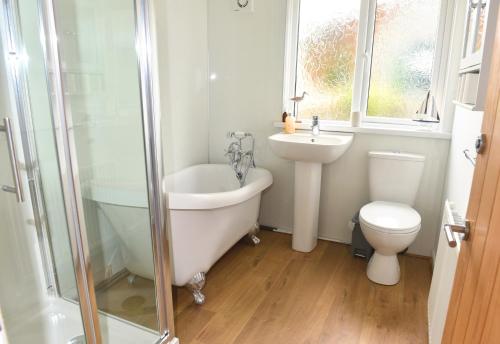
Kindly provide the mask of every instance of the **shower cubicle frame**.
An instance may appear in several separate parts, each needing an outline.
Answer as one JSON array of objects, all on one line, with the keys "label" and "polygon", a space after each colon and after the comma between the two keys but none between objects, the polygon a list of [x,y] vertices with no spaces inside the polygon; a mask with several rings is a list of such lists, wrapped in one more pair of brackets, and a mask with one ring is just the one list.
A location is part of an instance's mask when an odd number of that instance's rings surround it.
[{"label": "shower cubicle frame", "polygon": [[[88,344],[101,344],[102,340],[99,322],[99,315],[95,295],[90,255],[87,237],[74,143],[70,134],[72,127],[72,120],[70,109],[65,105],[57,35],[53,0],[38,0],[41,29],[41,43],[44,51],[46,71],[49,85],[49,89],[54,95],[50,100],[55,133],[59,167],[72,253],[83,324]],[[162,188],[163,172],[160,118],[157,103],[153,73],[154,47],[151,40],[152,8],[150,0],[135,0],[136,46],[140,85],[144,142],[151,232],[155,274],[155,282],[159,336],[157,343],[163,344],[178,341],[174,336],[174,324],[171,287],[169,248],[165,214],[165,201]],[[45,208],[37,161],[33,128],[31,121],[26,69],[16,62],[11,69],[9,81],[15,95],[18,110],[22,145],[25,154],[31,198],[33,205],[44,271],[49,292],[57,294],[57,282],[55,276],[49,237],[49,232],[41,220],[44,216]],[[8,42],[7,52],[11,58],[22,59],[24,51],[20,28],[18,0],[1,0],[6,20],[2,28],[4,38]]]}]

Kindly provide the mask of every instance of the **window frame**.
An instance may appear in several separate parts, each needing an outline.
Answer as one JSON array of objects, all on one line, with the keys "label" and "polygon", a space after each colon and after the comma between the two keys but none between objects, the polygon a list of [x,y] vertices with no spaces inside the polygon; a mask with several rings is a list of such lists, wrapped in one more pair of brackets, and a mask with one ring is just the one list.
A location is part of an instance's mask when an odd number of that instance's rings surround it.
[{"label": "window frame", "polygon": [[[358,110],[361,114],[361,123],[364,124],[420,126],[419,123],[410,118],[377,116],[367,116],[367,111],[371,73],[371,67],[373,52],[377,0],[360,0],[360,8],[356,50],[356,55],[352,93],[351,112]],[[285,50],[283,104],[284,111],[295,113],[295,106],[289,99],[296,95],[298,59],[299,27],[300,21],[300,6],[301,0],[287,0],[286,34],[285,39]],[[436,43],[432,70],[430,92],[435,95],[437,103],[441,103],[441,95],[438,89],[443,86],[447,73],[440,72],[448,55],[443,50],[447,16],[448,0],[441,0],[436,37]],[[329,119],[323,121],[345,125],[351,120],[333,120]],[[304,122],[310,122],[310,119],[300,119]],[[441,127],[442,120],[436,128]]]}]

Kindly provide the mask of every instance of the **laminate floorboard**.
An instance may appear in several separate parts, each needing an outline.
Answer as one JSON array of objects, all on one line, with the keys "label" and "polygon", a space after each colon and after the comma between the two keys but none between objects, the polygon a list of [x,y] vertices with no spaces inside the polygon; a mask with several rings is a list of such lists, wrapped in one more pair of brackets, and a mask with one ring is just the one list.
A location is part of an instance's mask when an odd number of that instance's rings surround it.
[{"label": "laminate floorboard", "polygon": [[[399,256],[401,271],[401,282],[394,286],[383,286],[370,282],[366,276],[366,261],[350,255],[350,246],[321,240],[311,253],[302,253],[291,250],[291,235],[261,230],[259,234],[262,243],[254,247],[240,241],[218,261],[207,274],[207,282],[203,291],[207,302],[201,306],[193,304],[191,294],[184,288],[174,287],[173,291],[176,334],[183,344],[236,344],[343,343],[427,343],[427,300],[431,277],[431,267],[428,259],[404,255]],[[124,278],[106,289],[96,292],[100,308],[147,327],[155,328],[155,319],[150,310],[154,304],[151,281],[141,279],[134,285],[129,285]],[[136,302],[143,300],[141,311],[132,307],[134,298]]]}]

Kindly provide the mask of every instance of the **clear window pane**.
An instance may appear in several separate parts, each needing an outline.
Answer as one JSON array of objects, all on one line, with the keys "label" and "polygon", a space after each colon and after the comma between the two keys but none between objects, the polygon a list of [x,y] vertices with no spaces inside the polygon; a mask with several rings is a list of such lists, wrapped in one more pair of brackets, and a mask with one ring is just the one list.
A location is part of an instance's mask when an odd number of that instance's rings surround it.
[{"label": "clear window pane", "polygon": [[407,118],[414,118],[417,110],[424,100],[430,87],[440,8],[440,1],[434,0],[378,0],[377,4],[370,87],[367,112],[367,116],[377,116]]},{"label": "clear window pane", "polygon": [[479,51],[481,47],[482,43],[485,25],[484,26],[486,4],[486,0],[482,0],[480,3],[480,1],[476,1],[477,11],[480,11],[477,21],[477,30],[474,49],[474,52]]},{"label": "clear window pane", "polygon": [[100,322],[105,343],[123,343],[123,338],[107,335],[113,317],[138,325],[134,332],[141,338],[150,339],[150,331],[143,331],[143,327],[158,331],[153,257],[147,189],[142,122],[141,95],[137,62],[134,1],[64,0],[54,0],[57,28],[59,52],[62,69],[65,106],[71,118],[72,126],[70,136],[75,145],[74,152],[77,160],[83,207],[97,305],[100,312]]},{"label": "clear window pane", "polygon": [[352,88],[356,53],[356,45],[359,17],[359,1],[321,0],[303,0],[301,3],[299,33],[296,93],[299,97],[304,91],[308,93],[299,105],[299,118],[308,118],[318,114],[322,119],[343,120],[349,120],[351,109]]},{"label": "clear window pane", "polygon": [[469,6],[467,20],[467,27],[466,38],[464,46],[463,57],[467,57],[472,52],[473,48],[472,46],[474,39],[475,31],[476,33],[475,26],[476,20],[479,8],[477,5],[478,1],[470,1]]}]

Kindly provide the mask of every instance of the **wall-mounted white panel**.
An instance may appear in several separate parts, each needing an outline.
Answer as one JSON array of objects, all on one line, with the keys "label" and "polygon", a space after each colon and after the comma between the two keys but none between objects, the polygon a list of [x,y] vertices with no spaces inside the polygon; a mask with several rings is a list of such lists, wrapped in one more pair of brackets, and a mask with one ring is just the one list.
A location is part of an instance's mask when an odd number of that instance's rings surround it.
[{"label": "wall-mounted white panel", "polygon": [[[208,60],[209,62],[207,35],[207,5],[211,1],[181,0],[158,0],[154,2],[155,8],[155,29],[158,58],[160,104],[164,145],[163,149],[166,173],[171,173],[192,165],[208,162],[208,111],[209,107],[208,96]],[[232,13],[227,7],[225,12]]]},{"label": "wall-mounted white panel", "polygon": [[450,147],[448,171],[447,179],[446,196],[453,203],[456,210],[460,216],[464,217],[466,213],[473,176],[474,171],[474,167],[470,161],[464,156],[464,150],[468,150],[472,157],[476,157],[475,146],[475,140],[481,132],[481,128],[483,116],[483,112],[479,112],[471,111],[457,105],[455,113],[451,144]]}]

